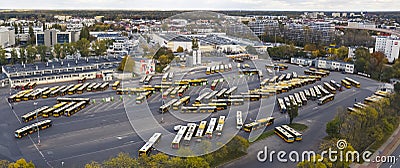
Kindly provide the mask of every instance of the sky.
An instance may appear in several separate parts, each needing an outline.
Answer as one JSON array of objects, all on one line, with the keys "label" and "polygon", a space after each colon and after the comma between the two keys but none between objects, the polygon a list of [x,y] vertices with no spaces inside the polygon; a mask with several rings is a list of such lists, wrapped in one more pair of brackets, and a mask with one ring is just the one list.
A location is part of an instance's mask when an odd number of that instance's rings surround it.
[{"label": "sky", "polygon": [[400,11],[400,0],[310,0],[230,0],[0,0],[0,9],[109,9],[132,10],[244,10],[287,11]]}]

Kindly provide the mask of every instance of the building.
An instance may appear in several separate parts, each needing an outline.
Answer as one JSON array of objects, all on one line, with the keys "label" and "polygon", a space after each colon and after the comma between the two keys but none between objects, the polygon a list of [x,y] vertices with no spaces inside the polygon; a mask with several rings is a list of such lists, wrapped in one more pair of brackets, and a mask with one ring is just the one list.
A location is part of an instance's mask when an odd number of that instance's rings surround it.
[{"label": "building", "polygon": [[53,29],[49,29],[51,30],[46,30],[41,32],[37,32],[36,35],[36,45],[42,45],[49,46],[47,47],[53,46],[56,44],[61,44],[75,42],[79,40],[79,32],[60,32],[59,30]]},{"label": "building", "polygon": [[5,27],[0,27],[0,47],[4,48],[9,47],[15,45],[15,31],[12,29]]},{"label": "building", "polygon": [[278,28],[279,24],[277,20],[257,20],[255,21],[250,21],[248,24],[249,28],[258,36],[262,35],[266,33],[266,28],[272,28],[270,27]]},{"label": "building", "polygon": [[381,37],[376,37],[375,50],[376,52],[380,52],[384,53],[389,63],[393,63],[397,58],[398,60],[399,54],[400,44],[400,40],[398,37],[394,36],[387,37],[385,36],[379,36]]},{"label": "building", "polygon": [[348,73],[354,73],[354,64],[343,62],[333,61],[318,59],[311,60],[313,59],[299,58],[291,58],[291,63],[294,64],[306,66],[314,66],[312,67],[323,69],[335,71],[340,71]]},{"label": "building", "polygon": [[339,12],[335,13],[334,11],[332,14],[332,17],[340,17],[341,15],[341,13]]}]

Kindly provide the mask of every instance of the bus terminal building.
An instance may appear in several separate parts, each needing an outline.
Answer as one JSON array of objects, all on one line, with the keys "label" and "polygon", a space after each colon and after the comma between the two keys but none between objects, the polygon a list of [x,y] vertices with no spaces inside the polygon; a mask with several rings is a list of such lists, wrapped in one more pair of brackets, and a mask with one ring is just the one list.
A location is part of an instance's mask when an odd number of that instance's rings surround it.
[{"label": "bus terminal building", "polygon": [[30,82],[35,82],[38,84],[46,84],[51,83],[72,81],[77,80],[84,77],[87,79],[102,78],[104,74],[114,72],[121,62],[122,58],[117,56],[100,56],[98,57],[92,57],[72,59],[63,59],[50,62],[41,62],[30,64],[22,64],[8,65],[2,66],[2,72],[5,74],[9,81],[10,86],[12,87],[26,84]]}]

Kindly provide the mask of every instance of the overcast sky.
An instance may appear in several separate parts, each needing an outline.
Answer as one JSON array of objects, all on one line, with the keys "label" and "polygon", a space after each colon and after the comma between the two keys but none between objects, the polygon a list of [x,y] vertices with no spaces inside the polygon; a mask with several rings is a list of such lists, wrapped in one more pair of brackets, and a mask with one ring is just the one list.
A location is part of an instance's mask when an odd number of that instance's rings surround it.
[{"label": "overcast sky", "polygon": [[400,7],[400,0],[314,0],[310,1],[306,0],[0,0],[0,9],[113,9],[136,10],[263,10],[292,11],[296,10],[303,11],[399,11]]}]

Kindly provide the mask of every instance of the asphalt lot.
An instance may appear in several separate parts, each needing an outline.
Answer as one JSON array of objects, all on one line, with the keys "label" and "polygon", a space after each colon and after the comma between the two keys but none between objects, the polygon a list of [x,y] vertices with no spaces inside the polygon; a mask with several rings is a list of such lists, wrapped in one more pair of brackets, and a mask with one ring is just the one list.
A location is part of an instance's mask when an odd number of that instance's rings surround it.
[{"label": "asphalt lot", "polygon": [[[169,139],[174,137],[173,125],[188,123],[176,116],[174,112],[162,114],[157,111],[161,103],[161,93],[154,94],[144,103],[140,105],[135,105],[135,96],[124,96],[123,102],[111,89],[103,92],[87,93],[80,95],[73,95],[73,97],[87,97],[98,100],[96,104],[92,104],[71,117],[65,117],[53,118],[53,127],[39,132],[41,142],[38,146],[37,132],[21,139],[15,139],[13,133],[15,129],[22,127],[17,118],[34,109],[33,101],[14,103],[14,113],[6,101],[9,94],[9,89],[0,89],[1,103],[0,109],[3,115],[0,127],[1,132],[0,139],[0,158],[15,160],[21,157],[31,160],[39,167],[61,167],[62,163],[66,167],[79,167],[93,160],[100,162],[123,151],[137,157],[137,150],[145,143],[142,138],[146,139],[156,131],[153,129],[133,128],[130,121],[141,122],[134,117],[144,117],[147,106],[156,121],[164,120],[160,125],[165,128],[163,137],[157,147],[164,151],[171,148]],[[288,145],[275,136],[268,139],[272,142],[267,144],[281,150],[298,149],[296,150],[316,149],[316,145],[321,138],[325,136],[325,124],[332,119],[338,106],[346,107],[353,105],[355,96],[359,101],[371,94],[379,84],[368,79],[350,75],[361,83],[362,87],[357,89],[350,89],[337,93],[334,101],[320,107],[314,102],[310,102],[305,106],[300,108],[299,115],[294,122],[306,123],[310,127],[304,134],[303,141]],[[200,92],[209,91],[210,81],[225,77],[226,81],[218,85],[216,89],[239,86],[238,92],[242,92],[259,87],[259,80],[257,76],[248,76],[240,77],[236,71],[232,71],[206,76],[203,69],[187,73],[183,71],[176,73],[174,80],[207,77],[209,82],[207,86],[190,87],[184,95],[191,94],[191,104]],[[242,115],[246,116],[245,124],[255,119],[265,117],[271,114],[276,118],[275,125],[279,125],[287,122],[286,115],[279,113],[277,105],[269,102],[275,102],[274,98],[260,102],[249,102],[242,106],[232,106],[230,111],[235,112],[239,109],[246,112]],[[234,115],[230,115],[229,110],[225,110],[206,116],[192,117],[193,122],[223,115],[228,116],[227,125],[223,130],[235,132],[230,125],[234,123]],[[262,163],[255,161],[255,155],[248,155],[252,157],[233,166],[247,165],[258,166],[266,166],[267,163]],[[333,71],[330,76],[317,83],[334,79],[339,82],[345,75]],[[55,98],[37,100],[39,106],[55,104]],[[289,65],[289,69],[280,73],[296,71],[300,76],[305,68]],[[264,78],[268,77],[263,61],[256,61],[255,66],[263,70]],[[131,81],[125,81],[123,86],[138,86],[138,79]],[[101,103],[100,98],[114,96],[115,100],[111,102]],[[153,79],[152,84],[160,83],[161,75]],[[267,165],[282,167],[287,164],[279,164],[275,162]],[[302,89],[311,87],[311,85],[289,91],[293,93]],[[242,131],[238,134],[247,138],[249,134]],[[288,93],[277,95],[281,97]],[[230,61],[224,60],[227,64]]]}]

